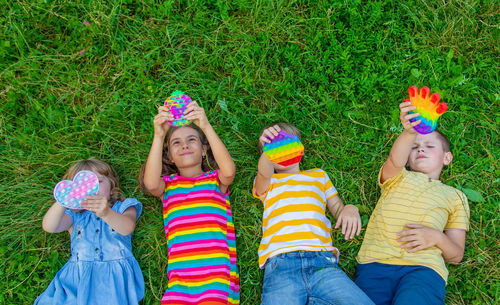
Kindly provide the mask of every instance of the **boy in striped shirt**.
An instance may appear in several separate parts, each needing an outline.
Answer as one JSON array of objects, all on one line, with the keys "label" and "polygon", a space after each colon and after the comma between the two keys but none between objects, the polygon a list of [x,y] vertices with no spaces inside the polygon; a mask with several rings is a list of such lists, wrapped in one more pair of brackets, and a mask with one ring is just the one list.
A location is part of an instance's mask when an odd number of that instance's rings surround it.
[{"label": "boy in striped shirt", "polygon": [[[437,131],[427,134],[417,134],[413,127],[419,124],[420,120],[411,123],[410,119],[417,117],[420,113],[408,114],[417,108],[406,101],[400,104],[400,119],[404,129],[395,142],[388,158],[381,169],[378,178],[381,194],[380,198],[371,216],[357,259],[359,263],[355,283],[377,304],[445,304],[445,288],[448,272],[445,265],[445,261],[456,264],[461,261],[464,253],[466,231],[469,225],[469,209],[465,195],[458,190],[439,181],[440,174],[444,166],[450,164],[452,159],[448,141],[444,135]],[[404,168],[408,164],[410,171]]]},{"label": "boy in striped shirt", "polygon": [[[325,213],[327,207],[337,220],[335,228],[341,227],[346,240],[360,234],[361,222],[357,207],[353,205],[344,205],[326,172],[320,169],[300,170],[299,163],[284,166],[271,162],[263,152],[258,163],[258,172],[254,182],[253,195],[264,203],[263,224],[263,236],[258,250],[260,268],[265,269],[262,298],[262,305],[284,304],[291,305],[308,304],[319,302],[323,304],[373,304],[369,299],[338,266],[338,256],[335,258],[331,237],[331,224]],[[290,124],[280,123],[264,128],[259,137],[259,146],[261,150],[265,143],[270,143],[282,130],[300,138],[300,131]]]}]

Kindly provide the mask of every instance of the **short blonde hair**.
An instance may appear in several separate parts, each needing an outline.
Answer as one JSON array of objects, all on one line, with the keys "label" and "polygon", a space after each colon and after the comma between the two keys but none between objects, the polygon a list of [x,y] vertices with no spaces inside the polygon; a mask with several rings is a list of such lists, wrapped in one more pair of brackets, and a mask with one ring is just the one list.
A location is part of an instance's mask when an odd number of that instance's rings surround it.
[{"label": "short blonde hair", "polygon": [[[259,134],[259,138],[261,137],[265,129],[266,129],[273,126],[278,125],[282,131],[286,131],[284,132],[297,136],[301,141],[301,135],[299,129],[297,129],[294,125],[287,123],[281,122],[277,122],[279,123],[274,123],[267,126],[263,128]],[[263,148],[259,140],[258,147],[261,152]]]},{"label": "short blonde hair", "polygon": [[95,158],[88,158],[90,159],[82,160],[78,161],[69,168],[62,179],[67,180],[72,180],[77,173],[82,170],[89,170],[98,173],[103,176],[107,177],[110,183],[110,205],[114,204],[118,200],[122,201],[126,199],[119,187],[119,183],[118,178],[115,172],[111,166],[107,163],[103,161],[99,160]]}]

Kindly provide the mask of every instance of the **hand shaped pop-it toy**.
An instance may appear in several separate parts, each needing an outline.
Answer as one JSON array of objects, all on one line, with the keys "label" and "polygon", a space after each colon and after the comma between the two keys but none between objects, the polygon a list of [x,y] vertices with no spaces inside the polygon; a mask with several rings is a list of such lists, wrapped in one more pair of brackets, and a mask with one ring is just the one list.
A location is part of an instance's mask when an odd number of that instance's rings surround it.
[{"label": "hand shaped pop-it toy", "polygon": [[73,209],[83,209],[81,202],[88,196],[93,195],[97,195],[99,187],[99,181],[97,176],[93,172],[85,170],[80,171],[74,176],[73,181],[67,180],[60,181],[55,187],[53,193],[55,198],[58,203],[65,207]]},{"label": "hand shaped pop-it toy", "polygon": [[419,94],[418,87],[413,86],[408,89],[410,99],[403,100],[406,102],[411,102],[411,105],[418,108],[414,111],[410,111],[409,114],[417,112],[421,115],[409,121],[414,122],[421,119],[421,123],[413,128],[420,134],[426,134],[430,133],[436,129],[438,119],[443,113],[447,111],[448,107],[446,103],[439,103],[441,96],[437,93],[430,94],[430,89],[427,87],[422,87]]},{"label": "hand shaped pop-it toy", "polygon": [[301,159],[304,152],[304,147],[298,138],[298,137],[287,133],[281,130],[276,137],[270,141],[272,143],[266,143],[263,148],[263,151],[268,158],[271,162],[279,164],[283,166],[288,166],[300,162]]},{"label": "hand shaped pop-it toy", "polygon": [[164,104],[170,111],[174,117],[174,120],[167,122],[172,126],[177,127],[186,125],[191,123],[191,121],[184,119],[184,113],[183,113],[186,109],[187,104],[188,104],[193,100],[189,96],[185,95],[182,91],[177,90],[172,93],[170,97],[166,99]]}]

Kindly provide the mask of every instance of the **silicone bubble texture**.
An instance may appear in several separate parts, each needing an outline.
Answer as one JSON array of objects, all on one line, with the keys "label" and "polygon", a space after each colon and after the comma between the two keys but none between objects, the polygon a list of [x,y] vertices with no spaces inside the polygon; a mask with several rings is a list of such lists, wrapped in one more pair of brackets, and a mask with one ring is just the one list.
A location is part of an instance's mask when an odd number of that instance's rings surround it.
[{"label": "silicone bubble texture", "polygon": [[172,92],[171,96],[164,101],[164,106],[167,107],[174,117],[174,120],[168,122],[170,126],[177,127],[187,125],[193,123],[189,120],[185,119],[184,111],[186,110],[186,106],[193,100],[181,91],[177,90]]},{"label": "silicone bubble texture", "polygon": [[441,98],[439,94],[437,93],[430,94],[430,89],[427,87],[423,87],[419,90],[417,86],[413,86],[408,89],[409,99],[404,100],[404,102],[411,102],[411,105],[418,107],[413,111],[408,112],[411,113],[419,113],[419,116],[409,120],[413,122],[420,120],[422,122],[413,128],[420,134],[428,134],[435,130],[437,126],[437,120],[442,114],[448,110],[448,107],[446,103],[440,103]]},{"label": "silicone bubble texture", "polygon": [[304,146],[300,141],[297,136],[287,133],[281,130],[276,137],[270,141],[272,143],[266,143],[263,148],[263,151],[268,158],[271,162],[279,164],[283,166],[288,166],[294,164],[299,163],[303,155],[304,151]]}]

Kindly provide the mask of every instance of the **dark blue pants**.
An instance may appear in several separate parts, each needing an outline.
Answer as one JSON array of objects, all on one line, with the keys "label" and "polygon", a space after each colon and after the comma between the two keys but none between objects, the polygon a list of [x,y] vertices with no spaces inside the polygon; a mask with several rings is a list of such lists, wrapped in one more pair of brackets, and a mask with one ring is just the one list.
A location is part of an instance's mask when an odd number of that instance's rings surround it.
[{"label": "dark blue pants", "polygon": [[358,264],[355,282],[372,300],[376,305],[414,305],[420,305],[425,304],[429,305],[440,304],[445,304],[445,280],[435,271],[427,267],[422,266],[400,265],[393,265],[377,263],[370,263],[366,264]]}]

